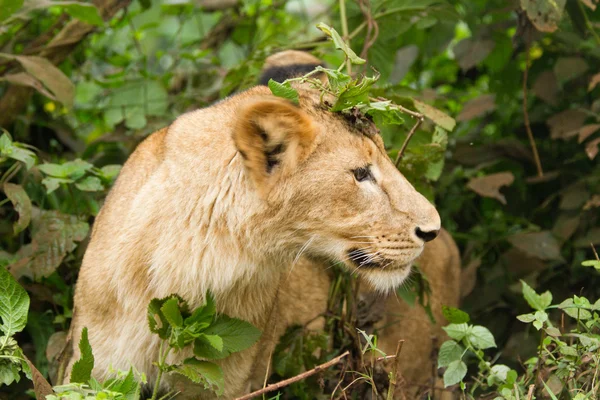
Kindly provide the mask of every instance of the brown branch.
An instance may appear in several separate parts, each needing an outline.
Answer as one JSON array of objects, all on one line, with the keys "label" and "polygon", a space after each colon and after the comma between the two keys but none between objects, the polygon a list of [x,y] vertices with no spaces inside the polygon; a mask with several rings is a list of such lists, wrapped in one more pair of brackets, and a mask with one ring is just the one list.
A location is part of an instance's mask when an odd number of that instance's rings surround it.
[{"label": "brown branch", "polygon": [[536,385],[532,384],[529,387],[529,388],[527,396],[527,400],[532,400],[533,398],[533,397],[535,386]]},{"label": "brown branch", "polygon": [[397,378],[399,367],[399,356],[403,346],[404,340],[399,340],[398,343],[395,355],[395,357],[391,372],[388,390],[387,396],[387,400],[391,400],[394,398],[394,394],[397,383]]},{"label": "brown branch", "polygon": [[543,171],[537,148],[530,125],[528,110],[527,99],[527,87],[529,64],[529,59],[530,41],[531,39],[529,34],[525,41],[525,50],[526,58],[525,67],[523,75],[523,105],[524,121],[526,130],[535,161],[537,172],[539,177],[543,177]]},{"label": "brown branch", "polygon": [[345,357],[349,355],[348,350],[346,352],[337,357],[310,370],[288,379],[269,385],[264,388],[243,396],[235,399],[236,400],[248,400],[260,395],[276,390],[296,382],[304,379],[317,373],[338,363]]},{"label": "brown branch", "polygon": [[395,166],[398,167],[400,162],[411,138],[424,120],[424,117],[421,115],[417,120],[415,124],[409,132],[399,152],[395,161]]}]

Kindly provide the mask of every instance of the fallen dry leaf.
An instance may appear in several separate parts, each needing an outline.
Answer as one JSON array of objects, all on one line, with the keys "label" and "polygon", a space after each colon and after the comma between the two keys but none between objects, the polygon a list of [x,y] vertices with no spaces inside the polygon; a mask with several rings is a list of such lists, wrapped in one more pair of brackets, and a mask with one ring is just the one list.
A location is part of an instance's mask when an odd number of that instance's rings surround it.
[{"label": "fallen dry leaf", "polygon": [[526,11],[528,17],[535,27],[538,30],[542,32],[555,32],[562,17],[566,0],[545,1],[531,0],[521,0],[521,8]]},{"label": "fallen dry leaf", "polygon": [[560,251],[560,244],[550,231],[540,231],[542,232],[521,233],[510,236],[508,240],[512,245],[530,256],[543,260],[563,260]]},{"label": "fallen dry leaf", "polygon": [[55,394],[52,387],[49,383],[40,372],[25,355],[25,360],[29,367],[31,371],[31,376],[33,383],[36,400],[45,400],[47,395]]},{"label": "fallen dry leaf", "polygon": [[559,89],[558,82],[555,75],[553,71],[548,70],[541,73],[537,78],[532,88],[533,93],[538,97],[547,103],[551,105],[558,105],[558,97]]},{"label": "fallen dry leaf", "polygon": [[546,262],[523,251],[515,247],[511,247],[500,256],[502,262],[506,267],[508,271],[515,279],[524,277],[532,273],[545,270],[548,266]]},{"label": "fallen dry leaf", "polygon": [[488,112],[495,110],[496,106],[495,101],[495,95],[491,95],[483,95],[469,101],[465,104],[462,110],[455,120],[460,121],[468,121],[472,119],[483,115]]},{"label": "fallen dry leaf", "polygon": [[559,81],[564,82],[568,81],[577,77],[581,75],[587,71],[589,67],[587,62],[583,58],[577,57],[560,57],[557,61],[554,67],[554,72]]},{"label": "fallen dry leaf", "polygon": [[562,240],[563,242],[568,240],[574,234],[578,227],[580,222],[580,214],[577,212],[572,212],[568,213],[564,212],[558,215],[558,217],[552,229],[553,234]]},{"label": "fallen dry leaf", "polygon": [[486,197],[495,198],[503,204],[506,204],[506,197],[500,193],[499,190],[502,186],[510,186],[514,181],[514,175],[510,172],[503,172],[489,175],[482,177],[473,178],[468,182],[467,187],[482,196]]},{"label": "fallen dry leaf", "polygon": [[483,40],[475,38],[466,38],[459,42],[454,49],[454,53],[457,61],[462,70],[465,71],[475,66],[486,58],[494,48],[495,44],[493,40]]},{"label": "fallen dry leaf", "polygon": [[595,158],[598,153],[599,149],[598,147],[600,144],[600,138],[598,138],[589,142],[588,142],[585,148],[586,153],[588,157],[592,160]]},{"label": "fallen dry leaf", "polygon": [[546,122],[550,129],[551,137],[553,139],[561,139],[565,140],[579,133],[579,129],[583,126],[584,122],[587,117],[586,113],[582,111],[573,109],[568,109],[557,114],[548,119]]},{"label": "fallen dry leaf", "polygon": [[600,124],[590,124],[582,127],[579,131],[578,143],[581,143],[599,129],[600,129]]}]

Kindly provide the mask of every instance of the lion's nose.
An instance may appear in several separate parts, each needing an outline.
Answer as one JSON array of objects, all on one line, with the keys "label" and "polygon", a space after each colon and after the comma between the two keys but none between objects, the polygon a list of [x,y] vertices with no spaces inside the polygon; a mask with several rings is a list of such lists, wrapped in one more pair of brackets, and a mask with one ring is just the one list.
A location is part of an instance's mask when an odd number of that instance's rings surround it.
[{"label": "lion's nose", "polygon": [[415,231],[416,236],[423,240],[423,241],[428,242],[434,239],[438,236],[439,232],[439,228],[438,230],[434,230],[426,231],[420,229],[422,228],[417,227]]}]

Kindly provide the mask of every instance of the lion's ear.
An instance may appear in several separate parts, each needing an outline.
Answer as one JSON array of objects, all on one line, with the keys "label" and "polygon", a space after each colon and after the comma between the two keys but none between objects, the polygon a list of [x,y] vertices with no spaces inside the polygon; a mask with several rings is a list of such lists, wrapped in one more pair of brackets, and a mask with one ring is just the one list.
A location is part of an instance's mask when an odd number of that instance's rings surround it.
[{"label": "lion's ear", "polygon": [[276,181],[293,171],[299,163],[305,160],[314,148],[315,131],[311,118],[297,107],[283,99],[274,98],[255,101],[247,105],[240,110],[233,132],[233,139],[238,150],[243,158],[247,170],[256,187],[262,195],[266,195]]}]

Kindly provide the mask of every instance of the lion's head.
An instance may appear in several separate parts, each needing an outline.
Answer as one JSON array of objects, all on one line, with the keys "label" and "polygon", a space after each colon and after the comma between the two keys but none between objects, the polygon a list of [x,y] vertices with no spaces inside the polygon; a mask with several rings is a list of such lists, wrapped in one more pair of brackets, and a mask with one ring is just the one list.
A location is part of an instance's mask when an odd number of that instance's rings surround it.
[{"label": "lion's head", "polygon": [[421,253],[426,242],[435,238],[440,229],[440,218],[434,206],[407,181],[387,155],[381,136],[369,121],[360,123],[331,112],[320,103],[319,92],[299,86],[300,106],[270,95],[266,89],[253,97],[239,110],[233,136],[237,148],[244,161],[246,171],[265,203],[283,243],[304,254],[325,257],[342,262],[351,270],[360,274],[379,290],[386,291],[401,284],[409,273],[411,264]]}]

